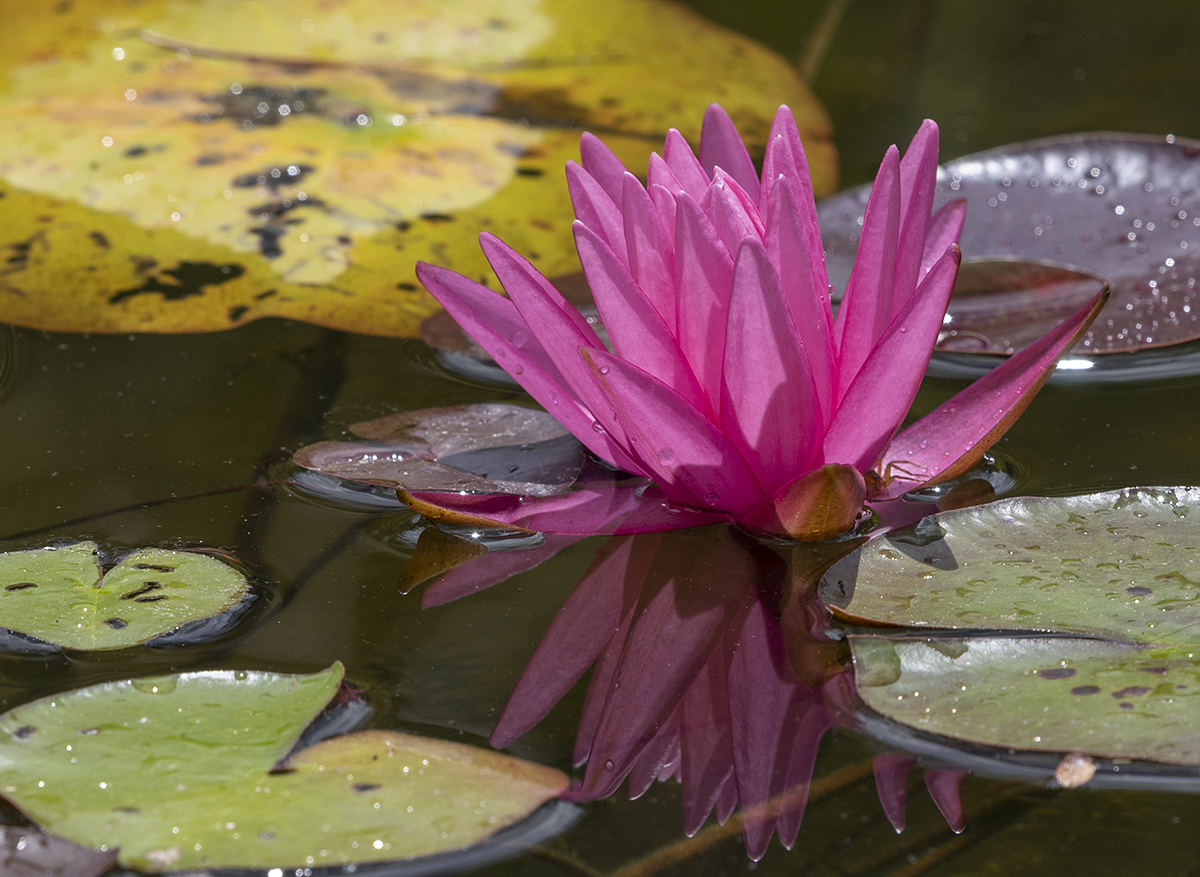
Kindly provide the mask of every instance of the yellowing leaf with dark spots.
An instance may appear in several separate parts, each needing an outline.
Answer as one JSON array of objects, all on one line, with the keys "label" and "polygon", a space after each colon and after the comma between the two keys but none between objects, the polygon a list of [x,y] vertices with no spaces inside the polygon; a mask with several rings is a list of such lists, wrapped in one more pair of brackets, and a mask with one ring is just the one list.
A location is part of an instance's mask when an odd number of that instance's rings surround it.
[{"label": "yellowing leaf with dark spots", "polygon": [[36,327],[75,331],[202,331],[226,328],[263,316],[284,316],[367,334],[410,335],[437,306],[415,281],[414,264],[422,258],[495,283],[476,243],[479,231],[496,232],[550,275],[578,270],[570,235],[571,212],[562,170],[585,128],[602,136],[630,168],[640,171],[668,128],[677,127],[695,143],[705,105],[720,100],[759,155],[776,105],[788,102],[799,120],[820,194],[833,189],[836,163],[825,114],[784,59],[674,3],[648,0],[504,0],[382,3],[365,0],[299,0],[284,5],[258,0],[81,0],[68,4],[30,4],[10,16],[0,37],[0,114],[0,320]]}]

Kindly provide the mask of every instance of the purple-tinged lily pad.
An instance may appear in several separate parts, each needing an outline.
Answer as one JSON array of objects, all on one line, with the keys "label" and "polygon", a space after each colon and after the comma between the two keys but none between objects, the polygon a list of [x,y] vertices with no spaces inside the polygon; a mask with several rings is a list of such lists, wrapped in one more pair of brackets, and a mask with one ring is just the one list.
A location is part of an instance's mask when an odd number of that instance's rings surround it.
[{"label": "purple-tinged lily pad", "polygon": [[548,413],[513,405],[490,403],[406,412],[351,426],[350,431],[367,442],[320,442],[298,450],[292,459],[300,466],[351,481],[423,491],[468,492],[530,496],[550,496],[568,492],[578,476],[585,457],[584,447]]},{"label": "purple-tinged lily pad", "polygon": [[981,353],[1007,356],[1025,348],[1062,323],[1103,289],[1104,281],[1092,275],[1066,267],[1013,260],[973,260],[962,263],[956,282],[950,310],[937,344],[939,350],[963,353]]},{"label": "purple-tinged lily pad", "polygon": [[[1185,342],[1200,337],[1200,142],[1130,134],[1088,133],[1010,145],[956,159],[940,167],[934,208],[963,197],[969,203],[960,247],[970,259],[1011,260],[1055,266],[1101,277],[1112,286],[1112,297],[1104,311],[1074,349],[1082,353],[1125,352]],[[839,291],[844,289],[856,251],[868,189],[860,186],[823,201],[818,208],[831,281]],[[1025,323],[1021,303],[1007,304],[997,297],[991,332],[1006,333],[1009,320]],[[963,306],[956,295],[949,307],[953,326]],[[1029,296],[1029,287],[1018,285],[1017,296]],[[965,350],[960,343],[947,347],[944,339],[942,349]],[[982,316],[972,302],[973,320]]]},{"label": "purple-tinged lily pad", "polygon": [[117,850],[103,851],[90,848],[34,828],[11,825],[0,826],[0,873],[9,877],[98,877],[108,871],[117,862]]}]

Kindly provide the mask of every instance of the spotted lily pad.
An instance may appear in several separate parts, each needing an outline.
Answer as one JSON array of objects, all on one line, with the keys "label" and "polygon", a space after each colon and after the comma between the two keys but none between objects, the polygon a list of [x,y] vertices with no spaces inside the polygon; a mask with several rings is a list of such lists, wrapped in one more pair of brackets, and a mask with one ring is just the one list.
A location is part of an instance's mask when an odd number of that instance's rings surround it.
[{"label": "spotted lily pad", "polygon": [[102,572],[96,543],[83,543],[0,554],[0,627],[69,649],[86,650],[120,649],[147,642],[189,624],[234,610],[247,596],[249,587],[245,577],[229,565],[205,554],[148,547],[128,554],[112,569]]},{"label": "spotted lily pad", "polygon": [[642,167],[669,126],[695,138],[706,104],[719,99],[760,149],[777,104],[789,103],[799,119],[818,190],[830,191],[836,171],[828,119],[790,64],[752,41],[715,26],[681,4],[617,0],[456,0],[439,3],[360,0],[297,0],[282,10],[269,0],[89,0],[9,9],[0,41],[0,107],[6,122],[0,141],[0,319],[24,325],[74,331],[193,331],[221,329],[273,314],[371,334],[411,335],[436,306],[412,274],[417,259],[436,261],[472,276],[491,276],[475,238],[483,227],[499,234],[550,274],[576,269],[563,164],[578,155],[579,130],[597,132],[630,167]]},{"label": "spotted lily pad", "polygon": [[899,629],[903,636],[857,634],[850,636],[860,696],[871,709],[917,730],[1007,749],[1062,752],[1193,765],[1200,764],[1200,550],[1195,541],[1195,520],[1200,511],[1200,488],[1135,488],[1067,498],[1019,498],[935,515],[914,526],[878,537],[832,566],[821,583],[820,595],[838,618],[849,623]]},{"label": "spotted lily pad", "polygon": [[554,417],[540,410],[497,402],[404,412],[369,422],[353,424],[349,430],[368,442],[322,442],[297,450],[293,458],[300,466],[348,480],[415,490],[462,491],[528,496],[549,496],[567,492],[575,482],[585,458],[585,447],[566,431]]},{"label": "spotted lily pad", "polygon": [[92,847],[118,848],[122,865],[152,872],[205,868],[302,867],[399,860],[470,846],[521,819],[567,788],[565,774],[485,750],[392,732],[372,731],[328,739],[284,759],[304,729],[334,695],[343,676],[340,664],[318,674],[296,676],[262,672],[207,671],[104,684],[32,702],[0,716],[0,788],[25,814],[55,833]]},{"label": "spotted lily pad", "polygon": [[[1084,272],[1107,281],[1113,290],[1107,307],[1074,349],[1081,353],[1123,352],[1180,343],[1200,337],[1200,141],[1126,134],[1091,133],[1064,136],[1002,147],[949,161],[940,170],[935,206],[965,197],[968,207],[960,245],[966,258],[1019,261]],[[826,200],[818,207],[831,280],[841,291],[852,267],[868,191],[862,186]],[[1029,323],[1021,298],[1029,299],[1029,286],[1016,284],[1014,300],[994,296],[990,331],[1003,335],[1008,322]],[[970,310],[979,321],[979,303],[951,300],[949,330]],[[941,346],[961,352],[1000,352],[992,345],[966,345],[946,334]],[[1051,312],[1041,330],[1051,328]]]}]

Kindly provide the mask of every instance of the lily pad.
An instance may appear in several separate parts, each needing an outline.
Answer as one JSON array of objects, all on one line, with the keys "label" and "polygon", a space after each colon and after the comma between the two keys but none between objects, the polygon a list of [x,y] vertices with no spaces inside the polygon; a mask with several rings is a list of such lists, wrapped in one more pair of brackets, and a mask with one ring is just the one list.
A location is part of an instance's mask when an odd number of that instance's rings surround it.
[{"label": "lily pad", "polygon": [[1012,631],[1064,633],[1147,644],[1200,645],[1200,547],[1195,538],[1200,512],[1200,488],[1134,488],[1082,496],[1050,498],[1020,497],[934,515],[911,527],[878,536],[832,567],[822,581],[820,595],[839,619],[854,623],[948,631]]},{"label": "lily pad", "polygon": [[231,611],[247,597],[249,586],[243,574],[209,555],[147,547],[131,553],[106,573],[101,570],[97,545],[89,541],[69,545],[0,554],[0,627],[69,649],[86,650],[120,649],[144,643],[187,625]]},{"label": "lily pad", "polygon": [[553,416],[540,410],[499,403],[485,403],[398,413],[378,420],[350,425],[350,431],[369,442],[321,442],[298,450],[292,458],[302,467],[352,481],[417,490],[460,491],[527,496],[550,496],[568,492],[579,474],[586,455],[583,445],[566,431]]},{"label": "lily pad", "polygon": [[283,760],[306,726],[328,702],[342,681],[341,665],[302,677],[262,672],[207,671],[104,684],[32,702],[0,716],[0,789],[33,820],[58,834],[88,846],[118,848],[121,864],[153,872],[194,868],[300,867],[399,860],[468,846],[512,824],[562,792],[568,782],[562,773],[485,750],[391,732],[371,731],[326,740]]},{"label": "lily pad", "polygon": [[831,567],[819,587],[823,600],[840,621],[902,629],[895,635],[851,634],[859,695],[870,709],[919,731],[1010,750],[1070,753],[1190,765],[1200,764],[1200,554],[1195,541],[1195,517],[1200,511],[1200,488],[1135,488],[1067,498],[1019,498],[934,515],[914,526],[877,537]]},{"label": "lily pad", "polygon": [[787,61],[678,4],[615,0],[457,0],[445,3],[300,0],[282,12],[267,0],[94,0],[8,10],[0,47],[0,107],[7,122],[0,140],[0,249],[6,250],[2,320],[39,328],[75,331],[201,331],[228,328],[262,316],[284,316],[369,334],[410,335],[437,306],[416,282],[412,266],[423,257],[473,276],[491,276],[475,238],[482,227],[500,234],[550,274],[576,269],[562,165],[577,154],[579,130],[594,130],[630,167],[642,167],[669,126],[695,138],[705,105],[719,99],[749,136],[761,145],[777,104],[789,103],[798,117],[819,191],[831,191],[836,171],[828,118]]},{"label": "lily pad", "polygon": [[[1176,344],[1200,337],[1200,141],[1126,134],[1092,133],[1058,137],[1002,147],[953,160],[940,168],[935,207],[963,197],[969,202],[960,247],[970,259],[1013,260],[1049,265],[1097,276],[1112,285],[1111,302],[1074,349],[1079,353],[1113,353]],[[830,277],[836,289],[843,290],[853,262],[868,190],[861,186],[821,202],[819,212]],[[994,297],[991,330],[1003,335],[1009,322],[1028,323],[1020,302],[1029,289],[1019,286],[1015,301]],[[953,328],[964,306],[979,310],[956,297],[948,308]],[[947,345],[944,336],[942,348],[965,351],[964,345]]]},{"label": "lily pad", "polygon": [[1083,752],[1099,756],[1186,765],[1200,765],[1200,667],[1192,653],[1180,648],[1143,649],[1129,643],[1069,637],[1038,638],[988,637],[923,640],[851,635],[859,697],[869,708],[920,731],[1010,749],[1050,752]]}]

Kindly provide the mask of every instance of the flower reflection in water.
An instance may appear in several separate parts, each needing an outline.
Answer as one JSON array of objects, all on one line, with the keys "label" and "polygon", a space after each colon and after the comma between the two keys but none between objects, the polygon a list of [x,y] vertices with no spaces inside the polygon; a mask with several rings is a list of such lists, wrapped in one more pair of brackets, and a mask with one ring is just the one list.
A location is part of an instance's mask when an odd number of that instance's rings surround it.
[{"label": "flower reflection in water", "polygon": [[[609,798],[627,778],[631,799],[643,795],[655,782],[673,779],[682,785],[684,829],[693,836],[714,812],[722,825],[738,810],[747,852],[755,861],[764,855],[774,833],[788,849],[794,844],[805,810],[819,744],[830,728],[854,724],[854,689],[850,672],[837,660],[823,607],[805,597],[814,572],[857,543],[797,547],[791,565],[772,549],[728,527],[613,537],[599,548],[589,569],[554,619],[515,688],[490,738],[494,746],[507,747],[539,721],[593,667],[575,742],[574,763],[585,772],[568,796],[577,802]],[[906,755],[888,754],[875,758],[875,776],[884,813],[899,832],[903,827],[908,772],[916,760]],[[498,581],[484,558],[455,571],[425,592],[423,606],[437,605]],[[926,773],[927,788],[954,831],[962,831],[963,812],[958,792],[961,771],[935,770]]]}]

